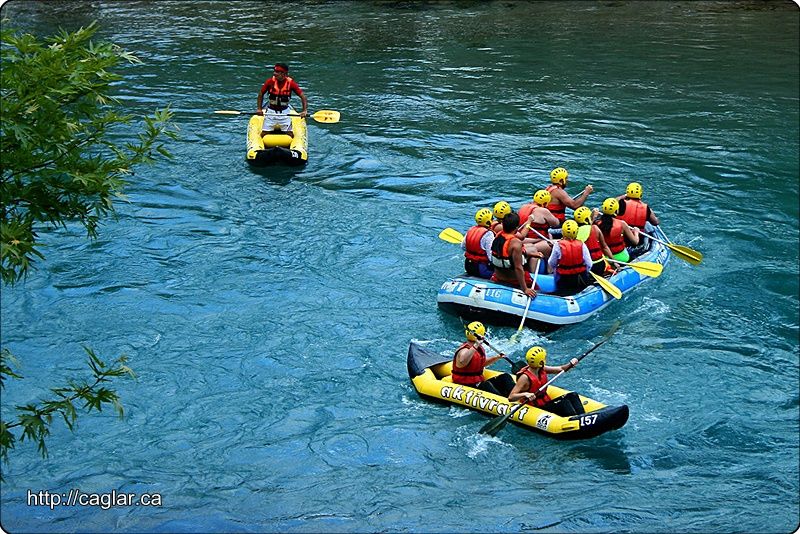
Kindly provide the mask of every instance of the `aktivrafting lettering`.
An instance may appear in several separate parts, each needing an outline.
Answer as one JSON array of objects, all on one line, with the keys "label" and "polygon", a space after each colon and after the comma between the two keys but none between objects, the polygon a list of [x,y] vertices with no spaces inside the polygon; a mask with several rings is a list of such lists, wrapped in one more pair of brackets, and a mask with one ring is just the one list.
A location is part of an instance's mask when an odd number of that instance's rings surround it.
[{"label": "aktivrafting lettering", "polygon": [[[441,387],[440,396],[444,399],[451,399],[478,409],[494,412],[498,415],[506,415],[511,408],[511,404],[501,403],[493,399],[483,396],[482,392],[471,389],[467,390],[461,386],[452,387],[448,386]],[[517,411],[512,417],[518,420],[522,421],[529,408],[526,406]]]}]

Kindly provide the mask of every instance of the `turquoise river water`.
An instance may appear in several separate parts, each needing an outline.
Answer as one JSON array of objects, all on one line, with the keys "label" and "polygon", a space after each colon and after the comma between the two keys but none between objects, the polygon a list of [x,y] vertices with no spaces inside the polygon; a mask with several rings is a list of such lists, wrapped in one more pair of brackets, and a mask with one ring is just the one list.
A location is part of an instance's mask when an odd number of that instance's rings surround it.
[{"label": "turquoise river water", "polygon": [[[2,6],[4,22],[41,35],[100,21],[100,37],[117,42],[144,62],[124,67],[118,96],[138,116],[170,104],[182,134],[170,147],[175,159],[137,170],[116,213],[90,242],[77,227],[41,231],[47,259],[20,285],[2,288],[2,344],[18,357],[25,380],[8,383],[2,395],[3,415],[83,372],[83,344],[109,360],[126,353],[137,378],[116,382],[127,414],[122,421],[109,413],[81,416],[74,434],[55,421],[44,461],[27,441],[17,446],[3,472],[0,521],[7,532],[793,532],[800,522],[798,304],[800,12],[793,2],[523,2],[514,0],[486,2],[35,2],[14,0]],[[504,199],[519,207],[544,185],[556,165],[569,169],[571,194],[592,183],[591,207],[637,179],[671,239],[706,255],[698,267],[673,257],[662,275],[585,322],[548,333],[528,329],[513,343],[514,327],[489,326],[493,342],[519,359],[532,344],[543,344],[556,364],[588,349],[618,319],[620,330],[559,383],[608,404],[628,404],[631,414],[624,428],[587,441],[561,442],[511,425],[493,439],[476,432],[489,419],[477,413],[419,399],[406,373],[406,351],[412,339],[447,354],[462,340],[461,323],[436,307],[436,289],[463,268],[460,249],[436,237],[447,226],[466,231],[476,210]],[[310,108],[341,111],[339,124],[309,123],[310,157],[306,168],[253,171],[244,163],[246,116],[213,115],[219,109],[254,111],[259,87],[275,61],[285,61],[309,98]],[[162,506],[33,506],[27,492],[160,493]]]}]

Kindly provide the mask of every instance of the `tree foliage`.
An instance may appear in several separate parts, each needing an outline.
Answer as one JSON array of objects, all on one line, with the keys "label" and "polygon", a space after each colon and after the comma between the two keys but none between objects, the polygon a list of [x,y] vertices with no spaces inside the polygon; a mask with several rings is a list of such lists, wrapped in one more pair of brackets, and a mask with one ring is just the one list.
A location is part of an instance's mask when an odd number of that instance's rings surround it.
[{"label": "tree foliage", "polygon": [[[138,59],[113,43],[92,41],[98,28],[95,23],[73,32],[63,31],[45,40],[15,31],[4,19],[0,37],[0,207],[0,277],[4,284],[15,284],[27,276],[35,260],[43,259],[38,233],[44,227],[62,227],[75,220],[85,228],[89,237],[96,237],[99,221],[113,210],[113,199],[122,197],[122,189],[137,164],[153,162],[155,153],[170,157],[163,144],[166,138],[176,138],[176,128],[170,124],[171,114],[168,108],[143,118],[143,128],[131,135],[133,116],[124,113],[120,101],[111,95],[112,87],[123,78],[112,70],[124,62],[139,63]],[[50,388],[51,398],[17,407],[11,418],[0,419],[0,459],[8,463],[8,453],[18,442],[29,440],[36,443],[43,457],[47,452],[45,441],[54,417],[60,417],[71,431],[74,427],[79,409],[101,411],[104,406],[112,406],[120,416],[124,413],[117,393],[108,387],[113,378],[133,374],[124,356],[107,366],[90,348],[86,348],[91,378],[83,380],[70,379],[64,387]],[[14,369],[18,364],[10,351],[4,348],[0,351],[0,390],[5,390],[7,378],[22,379]],[[11,412],[4,406],[3,418]]]},{"label": "tree foliage", "polygon": [[131,141],[121,141],[122,135],[113,136],[114,127],[131,123],[133,117],[122,112],[120,102],[110,94],[113,84],[122,80],[122,76],[111,71],[123,61],[137,64],[139,60],[112,43],[92,41],[98,27],[94,24],[71,33],[63,32],[42,42],[31,34],[19,34],[4,25],[0,53],[2,80],[0,87],[0,159],[2,166],[0,193],[2,216],[0,223],[0,261],[3,281],[13,283],[26,276],[33,260],[43,258],[37,239],[36,225],[64,226],[68,221],[78,221],[85,227],[90,237],[96,236],[98,221],[112,210],[114,197],[120,196],[124,181],[136,164],[153,161],[153,151],[169,156],[161,140],[176,134],[169,124],[171,113],[168,108],[144,119],[144,129]]}]

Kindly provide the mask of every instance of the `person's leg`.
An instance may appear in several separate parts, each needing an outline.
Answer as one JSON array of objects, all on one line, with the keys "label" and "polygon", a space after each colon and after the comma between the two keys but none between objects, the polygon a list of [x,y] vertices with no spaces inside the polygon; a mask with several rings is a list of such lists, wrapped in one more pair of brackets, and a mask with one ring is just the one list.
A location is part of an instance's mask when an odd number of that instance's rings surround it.
[{"label": "person's leg", "polygon": [[569,392],[564,396],[566,401],[570,403],[573,413],[577,415],[585,413],[584,407],[580,399],[580,396],[575,392]]},{"label": "person's leg", "polygon": [[559,275],[556,284],[557,289],[556,294],[560,296],[570,296],[575,294],[580,291],[578,280],[578,275]]},{"label": "person's leg", "polygon": [[543,406],[543,409],[547,411],[563,417],[569,417],[577,414],[571,402],[567,399],[566,395],[552,400]]},{"label": "person's leg", "polygon": [[514,386],[515,382],[511,375],[507,373],[503,373],[499,375],[478,384],[477,389],[503,397],[507,397],[510,393]]},{"label": "person's leg", "polygon": [[281,113],[281,128],[282,132],[289,136],[293,138],[293,135],[291,118],[288,114],[290,110],[288,108]]},{"label": "person's leg", "polygon": [[533,272],[532,268],[537,258],[530,255],[540,251],[544,257],[539,260],[546,263],[552,251],[552,246],[547,242],[542,240],[536,241],[530,241],[526,240],[524,243],[524,253],[528,260],[528,270]]},{"label": "person's leg", "polygon": [[293,138],[293,133],[291,130],[291,117],[288,116],[288,110],[285,112],[279,112],[268,108],[265,112],[264,116],[264,120],[262,128],[262,136],[268,134],[273,133],[277,130],[286,135]]},{"label": "person's leg", "polygon": [[482,263],[478,263],[478,270],[479,272],[478,276],[485,279],[490,279],[494,271],[488,264]]},{"label": "person's leg", "polygon": [[486,381],[485,383],[489,383],[493,386],[500,396],[507,397],[515,385],[515,382],[511,375],[506,373],[504,373]]},{"label": "person's leg", "polygon": [[264,119],[261,132],[262,136],[268,134],[274,130],[276,123],[276,114],[272,109],[267,108],[264,112]]},{"label": "person's leg", "polygon": [[482,382],[477,385],[477,389],[490,393],[497,395],[502,396],[501,392],[497,389],[490,379]]},{"label": "person's leg", "polygon": [[479,264],[478,264],[467,258],[465,258],[464,264],[464,268],[466,273],[472,276],[480,276],[479,268]]}]

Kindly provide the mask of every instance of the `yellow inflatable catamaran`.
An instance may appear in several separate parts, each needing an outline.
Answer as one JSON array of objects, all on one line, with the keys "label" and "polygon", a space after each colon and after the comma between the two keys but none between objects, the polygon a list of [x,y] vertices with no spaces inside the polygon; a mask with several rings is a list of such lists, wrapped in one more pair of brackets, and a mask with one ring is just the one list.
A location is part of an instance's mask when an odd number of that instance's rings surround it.
[{"label": "yellow inflatable catamaran", "polygon": [[305,165],[308,158],[308,137],[306,120],[298,116],[296,111],[290,107],[293,137],[279,131],[267,133],[262,137],[261,133],[264,120],[264,116],[254,115],[249,120],[247,136],[247,149],[246,160],[252,166],[260,167],[279,164],[293,166]]},{"label": "yellow inflatable catamaran", "polygon": [[[500,416],[505,415],[518,404],[510,401],[506,398],[468,386],[454,384],[451,379],[452,358],[430,351],[415,343],[411,343],[408,352],[407,364],[409,376],[418,394],[432,400],[458,405],[485,413],[491,416]],[[621,428],[627,421],[629,414],[628,405],[608,406],[592,399],[578,395],[586,413],[567,417],[560,416],[534,406],[525,406],[517,410],[508,421],[551,436],[558,439],[570,440],[591,438],[606,432]],[[567,390],[550,385],[546,391],[553,400],[570,392]],[[500,372],[487,369],[483,371],[485,380],[501,373]]]}]

